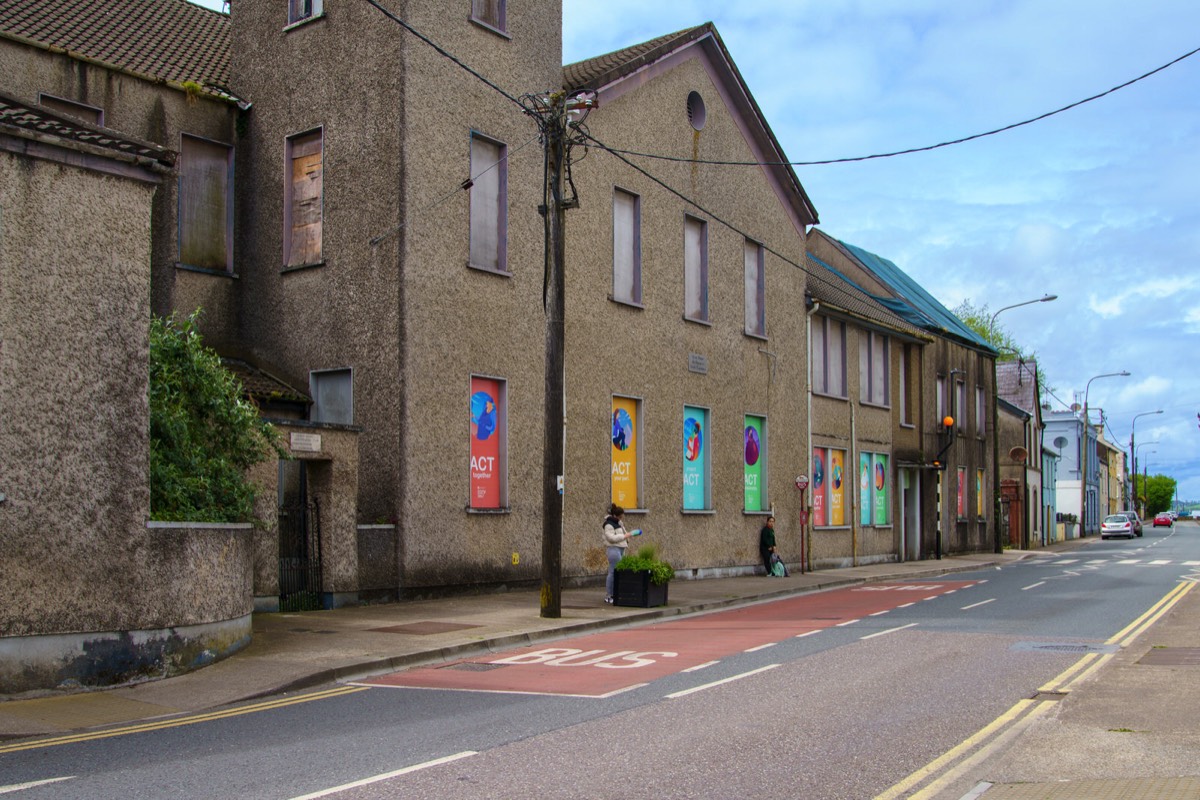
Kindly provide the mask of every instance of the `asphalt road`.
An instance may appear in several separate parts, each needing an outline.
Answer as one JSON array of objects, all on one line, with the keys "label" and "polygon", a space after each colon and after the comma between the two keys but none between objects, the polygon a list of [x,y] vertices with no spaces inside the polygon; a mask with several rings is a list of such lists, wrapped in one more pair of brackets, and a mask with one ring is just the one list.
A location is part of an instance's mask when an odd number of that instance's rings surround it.
[{"label": "asphalt road", "polygon": [[[559,652],[548,658],[543,645],[432,671],[461,680],[511,673],[519,685],[486,687],[493,691],[404,687],[405,676],[374,682],[381,685],[339,687],[322,699],[291,698],[268,710],[151,732],[0,755],[0,790],[21,798],[295,798],[314,795],[342,798],[630,798],[760,797],[867,798],[880,795],[995,720],[1131,623],[1200,565],[1200,538],[1148,527],[1144,539],[1097,542],[1075,553],[1041,556],[1000,569],[954,575],[952,580],[843,589],[554,643]],[[519,677],[525,666],[540,670],[532,681]],[[604,677],[603,692],[588,686]]]}]

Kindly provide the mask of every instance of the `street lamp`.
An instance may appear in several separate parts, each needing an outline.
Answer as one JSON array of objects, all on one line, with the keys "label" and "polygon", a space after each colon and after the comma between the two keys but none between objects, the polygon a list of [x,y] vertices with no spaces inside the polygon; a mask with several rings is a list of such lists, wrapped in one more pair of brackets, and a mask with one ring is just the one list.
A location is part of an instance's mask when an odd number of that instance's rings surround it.
[{"label": "street lamp", "polygon": [[[997,359],[993,358],[993,412],[992,417],[993,451],[993,502],[994,552],[998,554],[1003,552],[1000,525],[999,463],[999,440],[998,409],[999,391],[997,375]],[[1002,307],[992,314],[989,324],[989,332],[994,332],[997,317],[1006,310],[1036,303],[1049,302],[1057,299],[1057,295],[1046,294],[1042,297]],[[1023,530],[1028,530],[1028,525],[1022,525]]]},{"label": "street lamp", "polygon": [[1136,421],[1139,417],[1151,415],[1162,414],[1164,410],[1161,409],[1153,411],[1140,413],[1133,416],[1131,423],[1131,428],[1130,451],[1132,462],[1132,479],[1131,484],[1134,490],[1134,494],[1132,506],[1132,510],[1138,511],[1138,504],[1136,488],[1137,464],[1135,441],[1135,431]]},{"label": "street lamp", "polygon": [[1125,370],[1119,372],[1107,373],[1094,376],[1088,380],[1085,386],[1085,401],[1083,407],[1083,435],[1081,441],[1081,482],[1080,497],[1081,501],[1080,516],[1081,525],[1080,538],[1086,537],[1088,529],[1088,523],[1087,466],[1090,461],[1091,449],[1089,445],[1090,433],[1090,422],[1088,408],[1088,399],[1090,391],[1090,384],[1095,380],[1108,377],[1127,377],[1132,374]]}]

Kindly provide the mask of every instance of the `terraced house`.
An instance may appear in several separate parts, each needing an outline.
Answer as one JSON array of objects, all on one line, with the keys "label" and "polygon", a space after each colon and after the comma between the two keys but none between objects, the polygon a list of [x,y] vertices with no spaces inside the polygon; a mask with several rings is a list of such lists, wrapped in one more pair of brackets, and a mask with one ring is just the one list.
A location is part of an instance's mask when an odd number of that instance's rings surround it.
[{"label": "terraced house", "polygon": [[[533,582],[540,578],[546,366],[547,205],[538,110],[550,91],[584,99],[567,162],[563,580],[596,583],[606,568],[598,530],[609,502],[623,504],[685,578],[754,572],[762,518],[776,514],[781,550],[804,569],[991,548],[990,352],[893,264],[813,232],[817,213],[714,26],[702,25],[563,68],[560,2],[407,2],[400,10],[344,0],[234,2],[229,16],[176,0],[130,0],[120,5],[31,0],[0,9],[0,90],[29,122],[20,134],[5,110],[6,174],[63,173],[107,162],[136,165],[138,175],[44,182],[42,190],[102,235],[60,250],[63,227],[45,231],[21,193],[5,192],[0,336],[8,349],[22,305],[59,290],[51,269],[35,270],[15,295],[16,251],[96,277],[94,304],[121,312],[118,328],[64,357],[89,360],[92,373],[123,379],[85,429],[121,432],[123,468],[83,494],[91,509],[71,508],[72,483],[44,504],[34,489],[59,462],[77,489],[89,483],[76,428],[39,440],[45,460],[0,466],[3,605],[30,611],[5,618],[0,653],[8,663],[36,663],[43,686],[79,669],[86,683],[196,666],[183,652],[231,653],[247,641],[250,615],[311,598],[324,607]],[[147,523],[144,330],[150,315],[201,309],[201,331],[284,435],[291,457],[255,472],[264,489],[256,526],[164,528]],[[0,414],[4,452],[52,422],[31,418],[38,396]],[[80,654],[101,638],[137,663],[105,676],[81,666]],[[52,571],[39,571],[42,530],[70,507]],[[26,358],[4,363],[5,386],[25,382],[41,366]],[[105,614],[86,614],[71,596],[104,585]],[[52,304],[46,330],[70,327],[79,308]],[[646,165],[616,151],[629,149],[690,159]],[[195,560],[187,565],[145,557],[180,546]],[[123,608],[118,587],[159,587]],[[117,221],[105,216],[122,191],[137,195]],[[215,582],[225,587],[214,602],[192,602]],[[705,161],[769,164],[729,172]],[[952,407],[960,428],[938,427]]]}]

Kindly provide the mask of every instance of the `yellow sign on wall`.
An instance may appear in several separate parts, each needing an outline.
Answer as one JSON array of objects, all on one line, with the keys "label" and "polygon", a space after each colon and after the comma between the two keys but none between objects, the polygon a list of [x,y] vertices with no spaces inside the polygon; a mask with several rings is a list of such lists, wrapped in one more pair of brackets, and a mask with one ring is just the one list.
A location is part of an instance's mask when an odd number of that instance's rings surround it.
[{"label": "yellow sign on wall", "polygon": [[614,396],[612,400],[612,448],[611,452],[612,502],[624,508],[638,508],[640,500],[638,488],[638,443],[637,439],[638,423],[638,401],[634,399]]}]

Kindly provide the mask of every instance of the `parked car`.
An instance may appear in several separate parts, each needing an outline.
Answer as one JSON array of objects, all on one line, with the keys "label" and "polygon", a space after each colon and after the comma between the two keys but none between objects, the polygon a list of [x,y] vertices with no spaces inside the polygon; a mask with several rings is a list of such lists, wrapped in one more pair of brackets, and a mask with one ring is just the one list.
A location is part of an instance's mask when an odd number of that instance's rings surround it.
[{"label": "parked car", "polygon": [[1173,523],[1173,520],[1171,516],[1168,512],[1161,512],[1156,514],[1153,521],[1153,526],[1158,527],[1162,526],[1171,527]]},{"label": "parked car", "polygon": [[1136,535],[1132,522],[1128,516],[1124,514],[1114,514],[1106,517],[1103,521],[1101,527],[1101,539],[1106,539],[1119,536],[1127,537],[1133,539]]},{"label": "parked car", "polygon": [[1130,521],[1134,531],[1134,535],[1138,537],[1143,536],[1143,522],[1134,510],[1124,510],[1117,513],[1127,516]]}]

